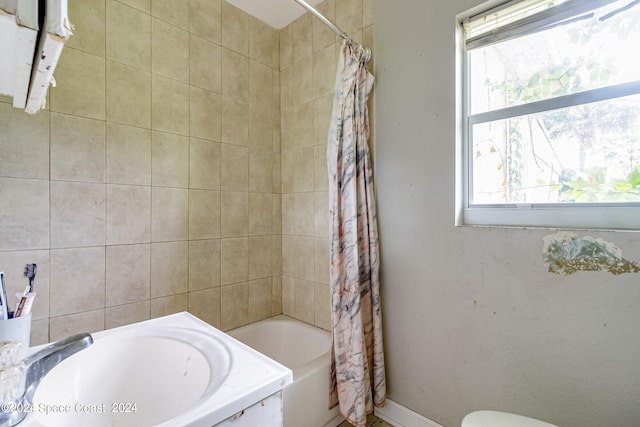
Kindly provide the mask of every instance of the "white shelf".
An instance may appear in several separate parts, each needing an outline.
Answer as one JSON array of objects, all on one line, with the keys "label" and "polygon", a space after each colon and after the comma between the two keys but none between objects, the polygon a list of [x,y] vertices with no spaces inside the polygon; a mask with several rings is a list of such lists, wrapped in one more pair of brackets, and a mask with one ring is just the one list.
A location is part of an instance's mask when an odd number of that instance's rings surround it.
[{"label": "white shelf", "polygon": [[[13,106],[22,109],[29,113],[35,113],[42,108],[56,66],[65,42],[72,34],[67,12],[67,0],[46,0],[45,10],[39,10],[38,0],[0,0],[0,38],[3,42],[0,46],[0,94],[13,97]],[[43,22],[41,31],[39,23]]]}]

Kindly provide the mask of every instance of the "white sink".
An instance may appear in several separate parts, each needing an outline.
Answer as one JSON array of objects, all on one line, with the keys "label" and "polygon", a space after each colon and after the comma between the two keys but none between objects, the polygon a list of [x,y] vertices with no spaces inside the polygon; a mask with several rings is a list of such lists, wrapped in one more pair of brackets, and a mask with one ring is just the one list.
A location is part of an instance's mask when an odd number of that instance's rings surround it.
[{"label": "white sink", "polygon": [[210,426],[220,422],[278,391],[291,381],[291,371],[243,345],[186,312],[93,334],[94,344],[62,361],[43,378],[34,395],[32,412],[22,424],[26,427],[45,426],[57,427],[68,426]]}]

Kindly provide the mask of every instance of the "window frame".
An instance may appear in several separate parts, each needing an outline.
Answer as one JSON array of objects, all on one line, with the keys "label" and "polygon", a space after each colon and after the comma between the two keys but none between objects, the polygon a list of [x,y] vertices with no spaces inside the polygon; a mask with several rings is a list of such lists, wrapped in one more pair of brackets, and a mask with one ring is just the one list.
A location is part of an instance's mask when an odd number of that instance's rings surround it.
[{"label": "window frame", "polygon": [[[521,1],[510,1],[504,5],[485,9],[479,13],[475,10],[458,18],[459,78],[460,104],[461,124],[461,169],[457,176],[461,182],[457,187],[460,191],[456,225],[483,226],[563,228],[618,230],[640,230],[640,203],[571,203],[489,204],[471,204],[473,175],[472,160],[472,128],[474,124],[514,117],[627,96],[640,93],[640,80],[557,97],[471,115],[470,76],[469,55],[465,40],[465,26],[472,18],[493,12]],[[556,7],[571,10],[577,3],[579,8],[584,8],[584,4],[571,0]],[[527,31],[537,31],[528,21]],[[505,37],[514,38],[511,30]],[[531,34],[527,32],[516,37]],[[615,0],[604,0],[609,3]]]}]

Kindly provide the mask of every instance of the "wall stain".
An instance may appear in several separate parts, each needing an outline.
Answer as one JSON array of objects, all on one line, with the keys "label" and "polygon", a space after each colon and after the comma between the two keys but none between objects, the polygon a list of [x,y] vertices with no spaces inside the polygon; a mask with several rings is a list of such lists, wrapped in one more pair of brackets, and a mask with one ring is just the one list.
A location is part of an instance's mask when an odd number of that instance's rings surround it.
[{"label": "wall stain", "polygon": [[602,239],[589,236],[579,237],[573,232],[559,232],[544,237],[543,259],[550,273],[569,275],[579,271],[600,271],[605,270],[615,275],[640,272],[640,264],[626,259],[622,257],[622,250],[613,244]]}]

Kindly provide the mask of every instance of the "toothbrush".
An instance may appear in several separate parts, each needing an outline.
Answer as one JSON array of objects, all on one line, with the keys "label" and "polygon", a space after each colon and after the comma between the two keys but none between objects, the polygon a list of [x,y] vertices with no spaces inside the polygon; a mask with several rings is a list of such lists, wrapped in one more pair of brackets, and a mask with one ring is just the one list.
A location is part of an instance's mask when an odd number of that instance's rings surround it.
[{"label": "toothbrush", "polygon": [[33,287],[35,276],[36,276],[37,266],[36,264],[26,264],[24,274],[24,276],[28,278],[29,282],[29,292],[33,292]]},{"label": "toothbrush", "polygon": [[9,318],[8,315],[9,309],[8,311],[7,300],[5,282],[4,277],[4,273],[0,271],[0,284],[1,288],[0,291],[0,320],[6,320]]}]

